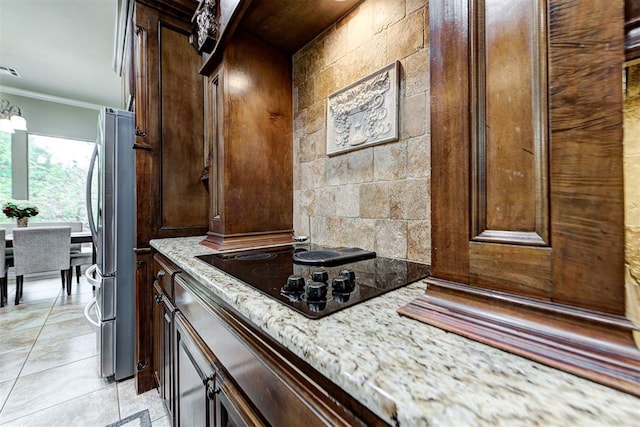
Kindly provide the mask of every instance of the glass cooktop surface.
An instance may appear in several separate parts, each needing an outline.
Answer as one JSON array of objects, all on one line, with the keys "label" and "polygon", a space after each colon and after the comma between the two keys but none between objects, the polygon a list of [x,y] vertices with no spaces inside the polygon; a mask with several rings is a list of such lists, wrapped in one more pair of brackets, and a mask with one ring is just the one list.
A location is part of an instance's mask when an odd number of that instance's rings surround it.
[{"label": "glass cooktop surface", "polygon": [[202,260],[309,318],[317,319],[427,277],[429,273],[429,265],[400,260],[379,257],[373,252],[351,247],[327,248],[306,244],[297,244],[281,247],[257,249],[198,256]]}]

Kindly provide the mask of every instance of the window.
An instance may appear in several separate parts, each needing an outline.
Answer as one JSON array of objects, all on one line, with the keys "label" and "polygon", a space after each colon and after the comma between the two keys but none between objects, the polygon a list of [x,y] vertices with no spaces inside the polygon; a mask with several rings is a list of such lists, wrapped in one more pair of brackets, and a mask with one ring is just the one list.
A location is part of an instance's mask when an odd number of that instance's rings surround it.
[{"label": "window", "polygon": [[28,175],[29,200],[38,206],[40,213],[37,217],[33,218],[33,222],[72,221],[82,221],[88,227],[85,190],[87,174],[90,160],[95,144],[94,142],[64,139],[29,134]]},{"label": "window", "polygon": [[12,138],[10,133],[0,132],[0,203],[12,199],[12,153],[11,148]]}]

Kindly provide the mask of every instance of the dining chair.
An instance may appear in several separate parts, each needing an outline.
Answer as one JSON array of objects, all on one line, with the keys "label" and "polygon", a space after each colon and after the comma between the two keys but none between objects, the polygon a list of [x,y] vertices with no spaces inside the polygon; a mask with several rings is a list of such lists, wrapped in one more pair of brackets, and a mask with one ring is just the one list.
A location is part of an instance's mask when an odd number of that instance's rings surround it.
[{"label": "dining chair", "polygon": [[71,295],[70,258],[71,227],[37,227],[17,228],[13,230],[14,266],[16,278],[16,293],[15,304],[18,305],[23,293],[23,283],[25,274],[45,272],[57,270],[61,271],[63,287],[66,281],[67,295]]},{"label": "dining chair", "polygon": [[8,264],[5,259],[6,240],[6,230],[1,228],[0,229],[0,307],[4,307],[7,299],[7,293],[8,281],[7,272]]},{"label": "dining chair", "polygon": [[77,282],[79,284],[81,273],[81,265],[89,265],[93,264],[93,250],[89,251],[74,251],[72,248],[70,255],[70,265],[71,269],[70,278],[71,280],[73,276],[73,270],[75,266],[75,270]]}]

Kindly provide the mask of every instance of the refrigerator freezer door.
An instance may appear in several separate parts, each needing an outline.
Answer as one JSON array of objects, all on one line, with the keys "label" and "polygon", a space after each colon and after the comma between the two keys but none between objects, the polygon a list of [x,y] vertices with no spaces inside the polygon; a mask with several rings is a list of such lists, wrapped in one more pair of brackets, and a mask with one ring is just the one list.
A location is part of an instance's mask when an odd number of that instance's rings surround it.
[{"label": "refrigerator freezer door", "polygon": [[97,342],[99,353],[99,368],[101,377],[109,377],[115,375],[115,335],[116,327],[115,320],[108,320],[110,321],[101,322],[98,334],[97,335]]},{"label": "refrigerator freezer door", "polygon": [[[94,298],[85,306],[84,315],[88,322],[96,328],[96,336],[99,359],[98,363],[99,373],[101,377],[109,377],[115,375],[115,364],[116,360],[115,355],[115,320],[106,321],[102,321],[96,298]],[[92,308],[94,308],[92,315]]]}]

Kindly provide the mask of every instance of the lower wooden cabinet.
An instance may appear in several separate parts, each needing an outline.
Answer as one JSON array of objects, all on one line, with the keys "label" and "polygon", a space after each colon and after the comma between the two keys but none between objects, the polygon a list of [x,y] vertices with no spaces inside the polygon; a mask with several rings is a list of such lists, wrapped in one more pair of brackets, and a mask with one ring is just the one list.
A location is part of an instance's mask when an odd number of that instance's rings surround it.
[{"label": "lower wooden cabinet", "polygon": [[224,374],[215,357],[193,329],[186,319],[180,312],[175,315],[175,337],[176,349],[175,353],[177,412],[175,425],[183,427],[222,427],[229,426],[246,427],[266,425],[255,411],[246,402],[241,394],[232,383]]},{"label": "lower wooden cabinet", "polygon": [[[193,278],[182,271],[163,256],[157,253],[154,257],[157,280],[153,289],[156,300],[154,311],[154,334],[156,377],[161,395],[172,415],[173,426],[301,426],[366,426],[387,425],[382,420],[306,363],[262,332]],[[173,274],[157,275],[161,271],[173,271]]]},{"label": "lower wooden cabinet", "polygon": [[174,378],[172,362],[174,345],[173,344],[173,323],[175,308],[166,294],[162,290],[158,283],[155,281],[153,294],[155,303],[153,308],[154,334],[154,377],[158,385],[158,390],[162,398],[169,413],[171,419],[173,419],[174,413]]}]

